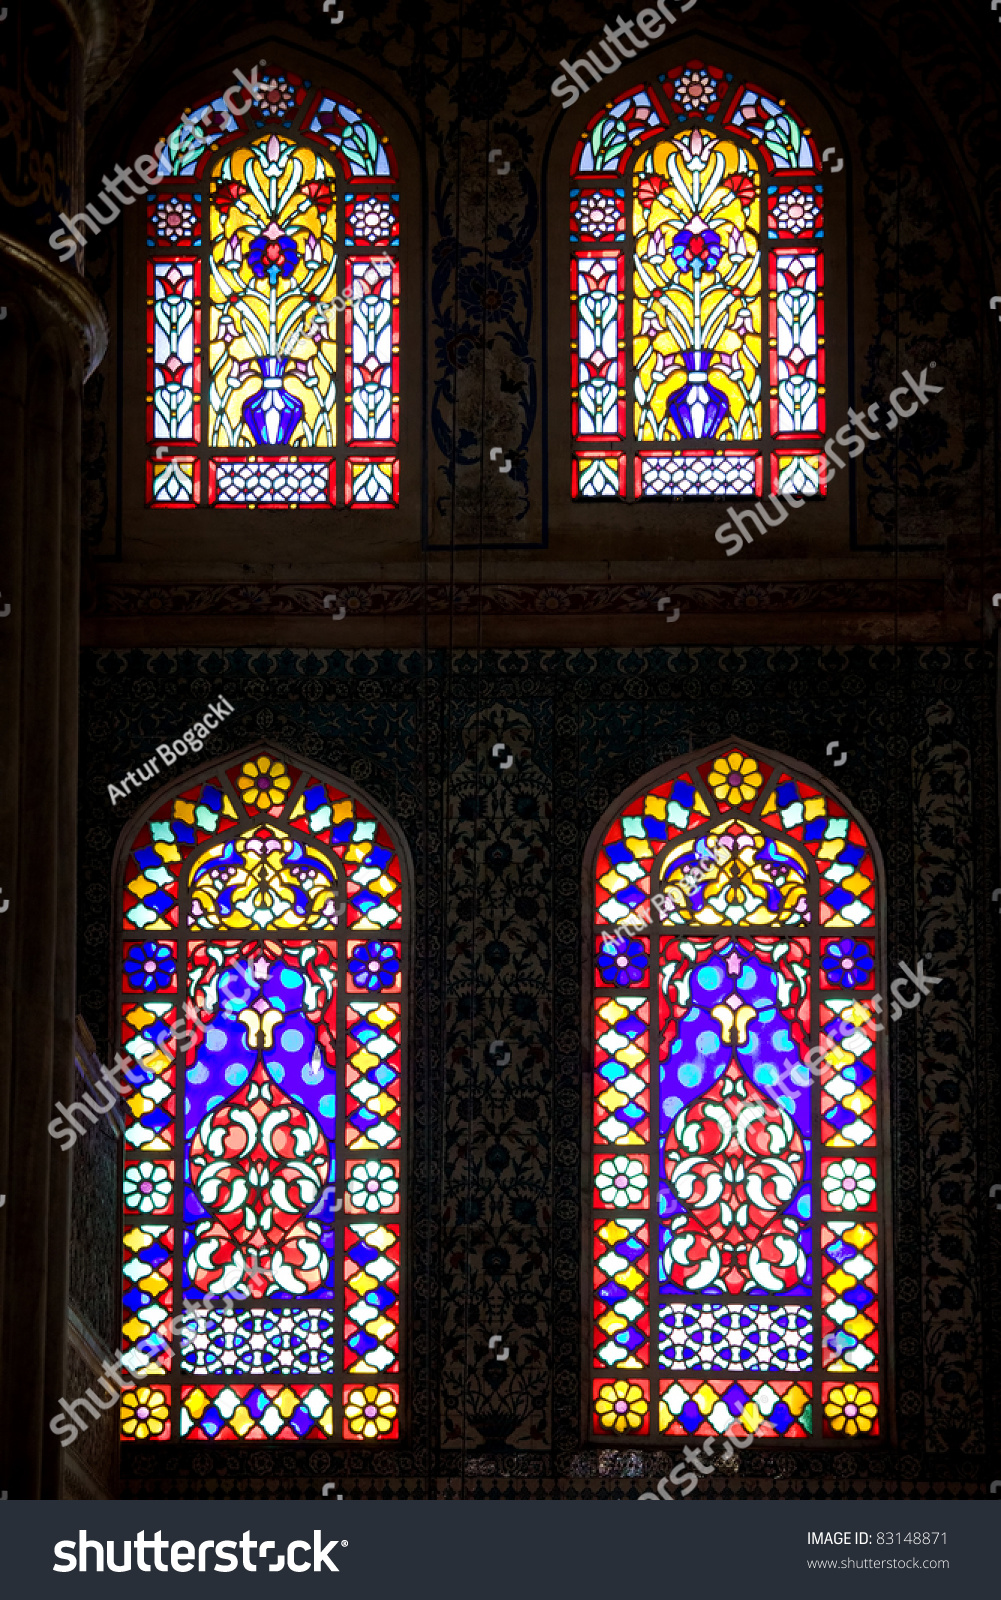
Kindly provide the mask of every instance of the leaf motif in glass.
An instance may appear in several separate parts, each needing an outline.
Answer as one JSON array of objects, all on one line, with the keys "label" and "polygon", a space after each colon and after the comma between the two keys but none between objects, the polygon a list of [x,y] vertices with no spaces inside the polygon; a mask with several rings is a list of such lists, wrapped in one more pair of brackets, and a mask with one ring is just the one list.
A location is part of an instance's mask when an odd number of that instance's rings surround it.
[{"label": "leaf motif in glass", "polygon": [[578,145],[573,170],[580,173],[596,173],[622,170],[635,140],[647,132],[663,126],[663,118],[646,89],[640,89],[614,103],[596,116]]},{"label": "leaf motif in glass", "polygon": [[341,158],[346,172],[351,176],[390,177],[395,175],[387,142],[374,125],[347,103],[324,98],[310,124],[310,131],[322,134]]},{"label": "leaf motif in glass", "polygon": [[634,170],[633,358],[635,373],[634,425],[637,440],[746,440],[760,437],[761,344],[760,182],[746,150],[734,143],[694,129],[643,153]]},{"label": "leaf motif in glass", "polygon": [[745,133],[760,143],[770,167],[781,169],[819,169],[819,161],[808,130],[804,128],[785,102],[752,85],[745,85],[738,93],[735,104],[726,119],[728,125]]},{"label": "leaf motif in glass", "polygon": [[209,439],[213,446],[333,445],[336,441],[336,342],[329,335],[315,342],[307,318],[315,305],[335,286],[337,257],[331,222],[333,169],[314,150],[275,133],[223,157],[215,169],[211,198],[211,249],[210,408]]}]

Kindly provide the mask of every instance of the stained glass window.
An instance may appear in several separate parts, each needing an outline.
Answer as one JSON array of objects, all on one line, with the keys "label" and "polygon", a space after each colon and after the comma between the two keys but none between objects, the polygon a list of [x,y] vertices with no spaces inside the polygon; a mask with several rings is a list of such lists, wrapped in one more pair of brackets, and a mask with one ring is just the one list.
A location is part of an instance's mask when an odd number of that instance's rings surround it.
[{"label": "stained glass window", "polygon": [[570,199],[571,238],[573,495],[578,498],[625,499],[824,494],[826,478],[820,466],[825,420],[823,271],[824,205],[820,160],[809,130],[784,100],[695,59],[607,104],[584,131],[573,154]]},{"label": "stained glass window", "polygon": [[588,1362],[593,1435],[652,1442],[723,1433],[734,1425],[767,1440],[873,1440],[885,1432],[879,1313],[885,1173],[881,1154],[876,1064],[883,1030],[874,846],[848,805],[795,765],[744,746],[724,745],[666,769],[618,808],[596,834],[593,940],[592,1333]]},{"label": "stained glass window", "polygon": [[178,507],[396,506],[399,499],[399,185],[395,158],[385,135],[358,106],[327,95],[293,74],[271,72],[257,106],[243,93],[247,113],[236,116],[221,97],[191,109],[163,141],[159,170],[163,179],[147,200],[147,505]]},{"label": "stained glass window", "polygon": [[127,1105],[125,1141],[122,1352],[137,1385],[122,1398],[122,1438],[211,1440],[344,1439],[365,1443],[400,1436],[400,1255],[405,1196],[401,1074],[407,956],[401,861],[389,828],[360,798],[264,749],[195,784],[156,808],[131,842],[124,875],[119,1039],[136,1088]]}]

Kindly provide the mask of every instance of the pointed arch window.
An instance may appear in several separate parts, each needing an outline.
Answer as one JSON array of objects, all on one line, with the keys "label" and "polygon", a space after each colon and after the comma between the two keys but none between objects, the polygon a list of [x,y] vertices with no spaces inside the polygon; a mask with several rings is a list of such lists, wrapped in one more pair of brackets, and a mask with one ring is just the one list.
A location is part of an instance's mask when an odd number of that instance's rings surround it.
[{"label": "pointed arch window", "polygon": [[396,160],[386,136],[358,105],[325,93],[290,73],[273,73],[256,106],[236,116],[222,95],[193,108],[159,145],[161,182],[147,200],[147,505],[158,507],[394,507],[399,501],[399,189]]},{"label": "pointed arch window", "polygon": [[400,1255],[406,1191],[402,1084],[407,968],[405,868],[392,828],[356,794],[268,749],[252,752],[158,804],[128,844],[123,881],[119,1040],[137,1090],[128,1102],[124,1175],[123,1354],[137,1386],[122,1397],[123,1439],[262,1440],[344,1439],[362,1443],[400,1436]]},{"label": "pointed arch window", "polygon": [[653,1442],[724,1433],[733,1423],[768,1441],[870,1440],[886,1433],[881,1283],[886,1186],[877,1089],[881,959],[875,848],[861,820],[818,779],[773,754],[729,744],[672,765],[646,780],[600,824],[594,839],[592,1235],[593,1335],[587,1363],[592,1435]]},{"label": "pointed arch window", "polygon": [[823,436],[825,426],[824,273],[824,189],[817,147],[801,117],[776,94],[695,59],[611,102],[593,118],[575,147],[571,170],[573,495],[583,499],[698,498],[780,492],[812,497],[824,493]]}]

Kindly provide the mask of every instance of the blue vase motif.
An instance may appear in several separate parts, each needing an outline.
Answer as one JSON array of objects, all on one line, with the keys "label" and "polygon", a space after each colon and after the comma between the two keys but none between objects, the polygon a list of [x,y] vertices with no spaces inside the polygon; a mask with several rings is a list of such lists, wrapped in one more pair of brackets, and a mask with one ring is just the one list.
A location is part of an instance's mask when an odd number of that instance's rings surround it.
[{"label": "blue vase motif", "polygon": [[688,374],[688,384],[671,397],[667,406],[668,413],[684,439],[710,439],[716,437],[719,429],[729,410],[729,402],[725,394],[708,383],[708,367],[711,351],[688,351],[680,353]]},{"label": "blue vase motif", "polygon": [[304,403],[283,389],[283,377],[288,358],[280,357],[258,357],[264,386],[242,404],[242,416],[257,445],[287,445],[304,414]]}]

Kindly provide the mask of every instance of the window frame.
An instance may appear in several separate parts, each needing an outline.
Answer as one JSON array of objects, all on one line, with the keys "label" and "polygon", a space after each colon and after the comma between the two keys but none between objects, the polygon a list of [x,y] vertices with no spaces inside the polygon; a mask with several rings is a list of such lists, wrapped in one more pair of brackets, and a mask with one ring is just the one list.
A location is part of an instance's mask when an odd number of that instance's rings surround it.
[{"label": "window frame", "polygon": [[[353,513],[365,509],[365,545],[376,562],[406,558],[426,540],[428,463],[422,443],[428,428],[422,400],[425,365],[428,219],[423,205],[426,183],[416,122],[410,103],[388,98],[385,86],[349,62],[322,59],[285,41],[269,50],[263,41],[248,44],[236,60],[246,74],[259,56],[269,56],[262,73],[293,73],[332,99],[356,103],[387,135],[397,160],[400,222],[399,267],[407,298],[400,324],[400,494],[397,506],[366,507],[336,506],[301,505],[295,512],[293,547],[287,558],[308,567],[345,552],[344,537],[359,521]],[[213,550],[223,582],[244,584],[276,573],[274,514],[269,507],[147,506],[146,463],[150,454],[146,420],[147,373],[146,266],[148,256],[146,199],[141,199],[104,234],[112,257],[109,267],[118,314],[111,321],[112,361],[105,364],[109,416],[113,417],[109,436],[108,511],[96,559],[128,561],[140,547],[168,573],[204,562],[206,550]],[[129,134],[128,160],[153,151],[165,128],[174,128],[186,106],[202,107],[236,80],[226,63],[199,67],[161,98],[155,84]]]},{"label": "window frame", "polygon": [[[892,1202],[893,1166],[891,1142],[888,1029],[875,1035],[873,1100],[877,1119],[874,1144],[840,1152],[874,1155],[878,1183],[876,1211],[854,1214],[860,1221],[875,1221],[878,1244],[877,1290],[879,1354],[873,1379],[880,1391],[878,1433],[849,1438],[825,1429],[821,1399],[831,1385],[866,1381],[866,1372],[832,1374],[821,1366],[821,1214],[814,1204],[810,1224],[813,1363],[808,1374],[660,1367],[659,1306],[667,1299],[699,1298],[698,1293],[661,1283],[658,1189],[660,1184],[662,1127],[659,1093],[663,1014],[651,1015],[647,1056],[649,1064],[650,1137],[643,1146],[615,1146],[596,1140],[596,1005],[619,991],[596,981],[596,938],[611,927],[597,916],[597,860],[608,832],[633,802],[688,772],[710,804],[710,815],[684,831],[673,832],[654,851],[649,873],[663,854],[711,831],[725,819],[748,814],[735,809],[716,813],[707,786],[698,783],[698,771],[736,748],[771,769],[750,811],[763,834],[785,836],[810,863],[812,897],[818,892],[817,858],[805,842],[755,819],[783,774],[812,787],[843,810],[860,829],[873,861],[873,923],[856,931],[874,942],[873,992],[887,995],[887,925],[884,863],[872,829],[836,785],[803,762],[740,738],[714,742],[661,764],[630,784],[607,806],[589,837],[584,855],[582,893],[582,1033],[587,1087],[583,1097],[581,1275],[582,1340],[581,1439],[590,1446],[666,1450],[687,1445],[699,1446],[719,1434],[660,1431],[658,1399],[662,1383],[679,1378],[725,1381],[800,1378],[812,1385],[812,1431],[805,1439],[767,1435],[760,1443],[769,1450],[872,1449],[895,1445]],[[642,1370],[614,1367],[597,1362],[595,1229],[617,1212],[645,1210],[650,1232],[647,1273],[649,1358]],[[649,1153],[649,1200],[646,1207],[601,1208],[595,1204],[594,1159],[599,1154]],[[593,1418],[598,1384],[632,1376],[649,1381],[648,1427],[618,1434],[598,1429]],[[798,926],[760,928],[761,934],[811,932],[810,1046],[816,1044],[820,1027],[820,1006],[833,991],[820,989],[818,973],[820,941],[827,936],[823,921]],[[649,984],[635,993],[659,997],[661,960],[653,961],[654,936],[685,934],[679,924],[663,923],[656,908],[646,903],[651,926],[632,937],[650,936],[651,958]],[[821,1157],[832,1152],[821,1144],[821,1078],[813,1078],[810,1114],[813,1197],[819,1194]],[[742,926],[697,926],[697,937],[745,939],[753,932]],[[764,1305],[772,1298],[794,1302],[793,1294],[745,1296]],[[850,928],[837,928],[829,936],[854,937]],[[729,1295],[704,1296],[727,1304]]]},{"label": "window frame", "polygon": [[[623,538],[628,539],[628,561],[682,560],[690,563],[723,560],[727,553],[713,539],[714,531],[726,521],[726,504],[751,508],[761,503],[757,495],[605,497],[579,498],[572,493],[577,444],[573,433],[571,263],[576,246],[571,240],[569,190],[578,185],[573,166],[578,142],[597,114],[696,58],[731,74],[730,92],[743,83],[763,84],[768,94],[790,101],[820,152],[835,150],[838,176],[826,162],[813,176],[824,185],[824,274],[827,438],[846,417],[855,393],[854,230],[851,151],[828,103],[811,81],[783,64],[737,52],[722,42],[689,35],[684,41],[644,53],[641,62],[629,62],[557,118],[547,144],[543,177],[543,210],[546,218],[541,267],[546,288],[541,363],[544,487],[542,544],[557,556],[580,560],[581,541],[589,559],[623,560]],[[743,553],[750,559],[790,555],[841,555],[854,545],[856,525],[856,461],[837,448],[847,470],[833,474],[825,494],[805,501],[806,508],[771,530],[765,544]],[[691,123],[672,116],[669,125],[649,137],[672,138]],[[767,347],[763,407],[769,429]],[[623,449],[614,442],[595,451]],[[621,186],[622,174],[609,174]]]},{"label": "window frame", "polygon": [[[133,815],[120,834],[113,867],[115,923],[109,991],[109,1039],[113,1052],[124,1052],[123,1027],[126,1008],[144,997],[124,985],[124,961],[128,946],[151,940],[173,940],[177,945],[174,1013],[180,1030],[188,983],[187,948],[192,941],[213,941],[212,931],[187,928],[191,870],[213,845],[238,838],[263,824],[307,844],[333,866],[339,901],[353,899],[341,853],[312,833],[285,820],[310,784],[322,784],[363,807],[387,836],[398,864],[401,912],[397,928],[354,932],[346,917],[338,917],[337,927],[314,935],[337,946],[336,1127],[333,1168],[340,1201],[332,1220],[333,1240],[329,1299],[303,1296],[272,1301],[267,1293],[246,1298],[242,1307],[332,1309],[337,1366],[332,1372],[233,1374],[182,1372],[179,1333],[171,1339],[171,1367],[163,1376],[137,1377],[135,1384],[164,1387],[170,1394],[170,1437],[120,1440],[121,1446],[158,1444],[257,1449],[264,1443],[373,1449],[388,1443],[399,1448],[409,1437],[411,1344],[409,1244],[412,1225],[409,1180],[412,1140],[412,1006],[413,864],[403,830],[365,790],[328,766],[269,741],[259,740],[190,769],[161,786]],[[347,1039],[345,1005],[363,994],[347,995],[347,941],[383,937],[400,943],[400,988],[387,997],[399,1002],[399,1142],[386,1153],[399,1163],[398,1211],[392,1214],[347,1213],[345,1201],[346,1160],[353,1158],[345,1140]],[[177,921],[170,932],[125,929],[124,900],[127,873],[137,841],[157,811],[217,777],[232,801],[238,792],[228,774],[264,754],[299,775],[287,793],[280,818],[238,810],[238,821],[183,848],[174,878]],[[193,1439],[180,1433],[182,1388],[270,1384],[319,1386],[332,1392],[334,1431],[273,1439]],[[353,1222],[382,1221],[398,1230],[397,1357],[394,1371],[350,1374],[346,1358],[345,1228]],[[179,1318],[186,1294],[196,1300],[199,1291],[185,1285],[184,1200],[188,1142],[183,1105],[184,1076],[194,1062],[194,1046],[177,1040],[174,1051],[173,1147],[153,1155],[175,1162],[172,1213],[152,1214],[145,1220],[173,1227],[170,1317]],[[344,1433],[344,1393],[349,1389],[386,1383],[397,1391],[396,1429],[371,1441]],[[129,1146],[127,1130],[136,1119],[123,1095],[126,1136],[122,1143],[115,1228],[123,1235],[138,1223],[124,1205],[125,1162],[144,1158],[144,1151]],[[235,931],[218,934],[219,941],[234,949],[254,938],[299,945],[310,938],[308,930]],[[368,1149],[357,1153],[370,1160],[382,1152]],[[127,1346],[130,1350],[149,1335],[140,1335]],[[215,1291],[222,1310],[226,1291]],[[127,1286],[124,1271],[119,1275],[123,1293]]]},{"label": "window frame", "polygon": [[[818,348],[818,428],[784,432],[776,427],[778,313],[773,288],[780,256],[798,251],[795,242],[772,237],[769,227],[769,191],[808,185],[824,194],[823,168],[770,168],[762,143],[727,123],[745,86],[731,79],[719,98],[718,121],[704,115],[670,116],[670,94],[660,80],[646,80],[642,91],[666,118],[661,126],[632,138],[624,166],[596,172],[571,172],[571,199],[618,184],[625,190],[622,244],[582,238],[572,243],[572,283],[577,279],[576,263],[613,252],[623,263],[619,321],[624,323],[622,343],[624,383],[621,402],[625,420],[615,436],[573,433],[574,460],[610,452],[625,460],[625,503],[644,498],[721,498],[729,495],[758,499],[780,488],[777,454],[808,455],[822,448],[826,417],[823,269],[826,253],[823,224],[804,239],[802,253],[814,257],[817,288],[816,328]],[[662,441],[640,440],[636,423],[635,298],[636,240],[633,203],[637,166],[646,153],[696,131],[706,137],[745,151],[756,174],[759,221],[759,303],[761,314],[758,414],[762,423],[757,437],[732,441],[705,439],[684,443],[669,437]],[[657,454],[690,460],[715,455],[754,458],[755,491],[724,490],[720,496],[646,495],[642,488],[642,461]],[[807,145],[820,162],[807,131]],[[571,391],[575,409],[579,383]]]},{"label": "window frame", "polygon": [[[389,172],[383,176],[352,175],[341,152],[310,129],[326,100],[338,100],[323,88],[292,75],[298,99],[289,117],[263,115],[252,104],[242,116],[226,112],[238,127],[206,140],[189,173],[165,174],[143,202],[147,217],[147,327],[148,397],[155,393],[155,313],[153,306],[155,263],[193,263],[193,341],[196,369],[193,425],[187,438],[174,440],[157,432],[155,403],[147,398],[147,509],[251,509],[245,501],[218,500],[216,474],[226,462],[306,462],[327,465],[328,499],[314,503],[328,509],[357,502],[349,498],[352,486],[351,463],[367,459],[392,462],[393,505],[399,497],[399,316],[400,298],[398,166],[389,138],[373,120],[372,126],[384,149]],[[337,264],[330,295],[343,301],[335,312],[334,445],[213,444],[210,438],[210,345],[213,315],[219,310],[211,290],[216,173],[227,157],[252,148],[274,132],[310,150],[332,170],[335,195],[333,246]],[[391,435],[385,442],[349,439],[352,406],[348,392],[350,307],[344,300],[353,263],[374,259],[393,262],[390,284],[392,353],[390,357]],[[389,245],[377,248],[349,243],[348,201],[370,195],[387,199],[396,207],[397,236]],[[197,203],[200,219],[198,246],[154,239],[152,220],[160,203],[172,195]],[[165,463],[194,463],[193,499],[174,503],[154,500],[154,479]],[[263,501],[277,509],[300,509],[303,503],[295,499],[282,503]],[[277,69],[265,82],[288,82],[286,75]],[[172,140],[180,124],[176,123],[164,137]],[[361,115],[361,108],[345,98],[344,102]],[[160,161],[161,170],[168,160],[166,149]]]}]

